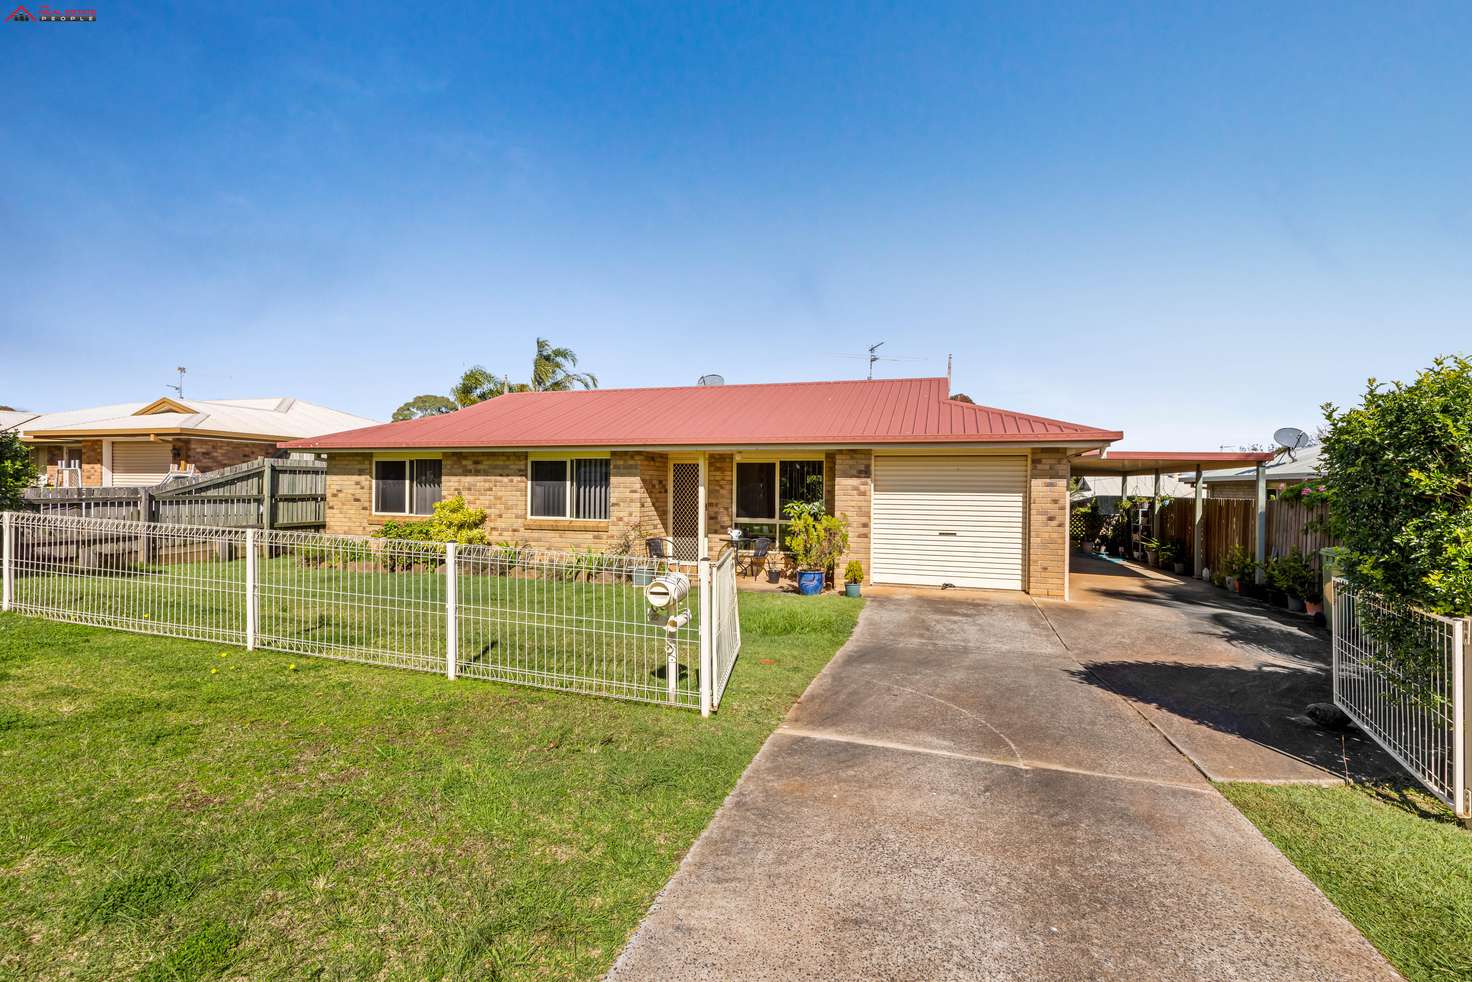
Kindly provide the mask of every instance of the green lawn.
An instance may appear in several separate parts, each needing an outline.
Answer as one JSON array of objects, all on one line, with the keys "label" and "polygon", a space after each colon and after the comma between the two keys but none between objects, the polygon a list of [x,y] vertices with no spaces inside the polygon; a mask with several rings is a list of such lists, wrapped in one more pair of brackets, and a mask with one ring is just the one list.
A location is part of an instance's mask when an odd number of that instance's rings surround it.
[{"label": "green lawn", "polygon": [[0,975],[177,978],[210,976],[591,978],[601,974],[769,732],[851,631],[861,601],[749,593],[742,596],[743,653],[717,716],[704,721],[694,712],[261,651],[0,616]]},{"label": "green lawn", "polygon": [[1220,790],[1371,940],[1403,975],[1412,980],[1460,980],[1472,978],[1472,832],[1460,826],[1443,804],[1416,788],[1364,786],[1326,787],[1223,784]]},{"label": "green lawn", "polygon": [[[665,631],[649,619],[642,589],[627,577],[554,575],[540,567],[496,575],[497,564],[467,559],[458,578],[458,669],[464,676],[596,691],[658,701],[667,699]],[[391,571],[375,563],[323,564],[309,551],[260,560],[256,572],[259,646],[305,654],[326,654],[379,664],[436,669],[444,663],[446,576],[433,562]],[[245,643],[245,561],[213,559],[205,543],[176,547],[173,562],[138,564],[131,554],[106,554],[107,569],[25,570],[15,579],[15,603],[21,612],[69,611],[72,620],[92,625],[232,644]],[[677,701],[699,705],[694,622],[682,631]],[[698,588],[693,588],[687,606],[698,612]]]}]

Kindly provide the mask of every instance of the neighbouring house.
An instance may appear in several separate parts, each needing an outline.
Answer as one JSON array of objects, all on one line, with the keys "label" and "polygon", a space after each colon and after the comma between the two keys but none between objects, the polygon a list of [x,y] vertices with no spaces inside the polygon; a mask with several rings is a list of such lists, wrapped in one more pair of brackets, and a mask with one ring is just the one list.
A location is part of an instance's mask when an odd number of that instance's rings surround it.
[{"label": "neighbouring house", "polygon": [[[1193,494],[1192,486],[1173,474],[1161,473],[1157,479],[1154,475],[1140,474],[1130,476],[1124,480],[1123,493],[1131,497],[1153,497],[1158,495],[1164,498],[1188,497]],[[1072,497],[1075,504],[1093,499],[1102,513],[1112,515],[1121,497],[1121,479],[1113,476],[1095,476],[1077,477]]]},{"label": "neighbouring house", "polygon": [[327,532],[368,535],[389,520],[429,513],[440,498],[462,495],[471,506],[487,511],[487,536],[555,549],[603,548],[648,537],[670,539],[679,559],[718,554],[739,528],[746,543],[765,536],[780,544],[787,502],[818,501],[847,519],[851,546],[842,563],[857,558],[871,582],[1028,590],[1038,596],[1063,597],[1067,588],[1070,459],[1122,438],[1117,431],[952,400],[945,378],[512,393],[451,413],[283,443],[283,448],[327,454]]},{"label": "neighbouring house", "polygon": [[[1281,451],[1273,461],[1263,468],[1269,497],[1275,497],[1282,489],[1321,477],[1320,463],[1321,445],[1307,448]],[[1242,470],[1237,469],[1204,471],[1202,477],[1204,495],[1211,498],[1252,499],[1256,494],[1256,477],[1253,468]],[[1193,493],[1194,475],[1183,475],[1181,481],[1187,488],[1187,495]]]},{"label": "neighbouring house", "polygon": [[160,398],[149,403],[138,402],[37,414],[15,424],[23,442],[32,445],[44,483],[50,486],[154,486],[176,473],[201,473],[275,454],[282,441],[376,425],[375,421],[297,399],[277,398],[214,400]]}]

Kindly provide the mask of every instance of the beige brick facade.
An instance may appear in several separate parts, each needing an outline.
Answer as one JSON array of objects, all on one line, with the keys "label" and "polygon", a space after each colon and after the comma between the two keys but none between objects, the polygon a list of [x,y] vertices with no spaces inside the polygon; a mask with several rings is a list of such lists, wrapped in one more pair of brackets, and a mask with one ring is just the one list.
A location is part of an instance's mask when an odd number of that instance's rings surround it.
[{"label": "beige brick facade", "polygon": [[1025,590],[1035,596],[1067,599],[1068,540],[1068,484],[1070,468],[1066,449],[1037,448],[1031,451],[1028,486]]},{"label": "beige brick facade", "polygon": [[[610,458],[610,520],[605,522],[531,519],[527,517],[527,455],[523,452],[447,452],[442,455],[444,496],[464,495],[469,505],[487,511],[486,533],[491,541],[516,541],[554,550],[607,549],[625,539],[668,534],[668,456],[655,452],[615,451]],[[1064,450],[1032,450],[1028,485],[1025,577],[1026,590],[1041,597],[1064,597],[1067,572],[1068,458]],[[847,562],[855,559],[864,565],[866,582],[870,577],[871,511],[873,455],[870,449],[843,449],[825,454],[825,495],[830,511],[847,519],[850,548],[835,570],[840,581]],[[372,455],[365,453],[334,453],[329,456],[327,484],[328,532],[366,535],[395,517],[372,514]],[[725,530],[733,524],[734,455],[710,452],[706,460],[706,530],[713,557],[726,544]]]},{"label": "beige brick facade", "polygon": [[270,456],[278,451],[275,444],[266,442],[233,441],[202,438],[190,438],[173,440],[175,463],[182,465],[192,465],[200,474]]},{"label": "beige brick facade", "polygon": [[870,562],[872,478],[873,456],[869,449],[838,451],[830,455],[833,459],[832,470],[834,477],[833,512],[846,520],[849,534],[849,550],[840,561],[835,572],[835,579],[841,582],[848,562],[856,559],[864,566],[865,582],[870,582]]}]

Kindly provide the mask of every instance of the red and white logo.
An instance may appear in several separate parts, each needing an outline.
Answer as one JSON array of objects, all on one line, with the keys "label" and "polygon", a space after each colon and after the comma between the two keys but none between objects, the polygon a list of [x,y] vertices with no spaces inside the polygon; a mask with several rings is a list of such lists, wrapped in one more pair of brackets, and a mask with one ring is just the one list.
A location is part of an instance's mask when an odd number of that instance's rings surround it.
[{"label": "red and white logo", "polygon": [[23,6],[18,6],[6,19],[7,22],[11,21],[20,22],[28,22],[33,19],[28,10]]}]

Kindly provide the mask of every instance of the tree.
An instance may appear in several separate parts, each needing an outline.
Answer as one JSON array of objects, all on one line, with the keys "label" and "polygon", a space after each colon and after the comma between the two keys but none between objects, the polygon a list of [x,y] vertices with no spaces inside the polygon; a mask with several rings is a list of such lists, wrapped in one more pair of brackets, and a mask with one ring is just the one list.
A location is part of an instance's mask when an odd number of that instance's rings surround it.
[{"label": "tree", "polygon": [[577,355],[568,347],[552,347],[547,339],[538,337],[529,388],[533,391],[566,391],[578,387],[586,390],[597,387],[599,382],[593,373],[580,373],[571,371],[578,363]]},{"label": "tree", "polygon": [[31,448],[22,443],[17,433],[13,431],[0,432],[0,510],[11,510],[20,507],[23,490],[33,484],[37,473],[37,469]]},{"label": "tree", "polygon": [[408,420],[453,412],[457,407],[456,403],[444,396],[432,394],[422,394],[400,405],[393,413],[391,419],[395,421]]},{"label": "tree", "polygon": [[1328,488],[1331,526],[1346,550],[1346,573],[1351,580],[1401,603],[1452,616],[1472,615],[1472,362],[1463,357],[1442,357],[1409,384],[1396,382],[1386,386],[1370,378],[1361,406],[1342,413],[1329,403],[1323,407],[1328,424],[1321,460]]},{"label": "tree", "polygon": [[451,390],[450,396],[457,407],[462,408],[512,392],[543,391],[568,391],[575,388],[589,389],[598,387],[597,377],[591,373],[573,372],[578,362],[576,354],[568,347],[553,347],[547,339],[538,337],[529,383],[512,382],[508,376],[498,376],[479,364],[468,368]]},{"label": "tree", "polygon": [[511,391],[516,391],[518,387],[509,381],[509,377],[499,377],[482,366],[476,365],[466,370],[459,380],[451,389],[450,398],[459,409],[493,398]]}]

